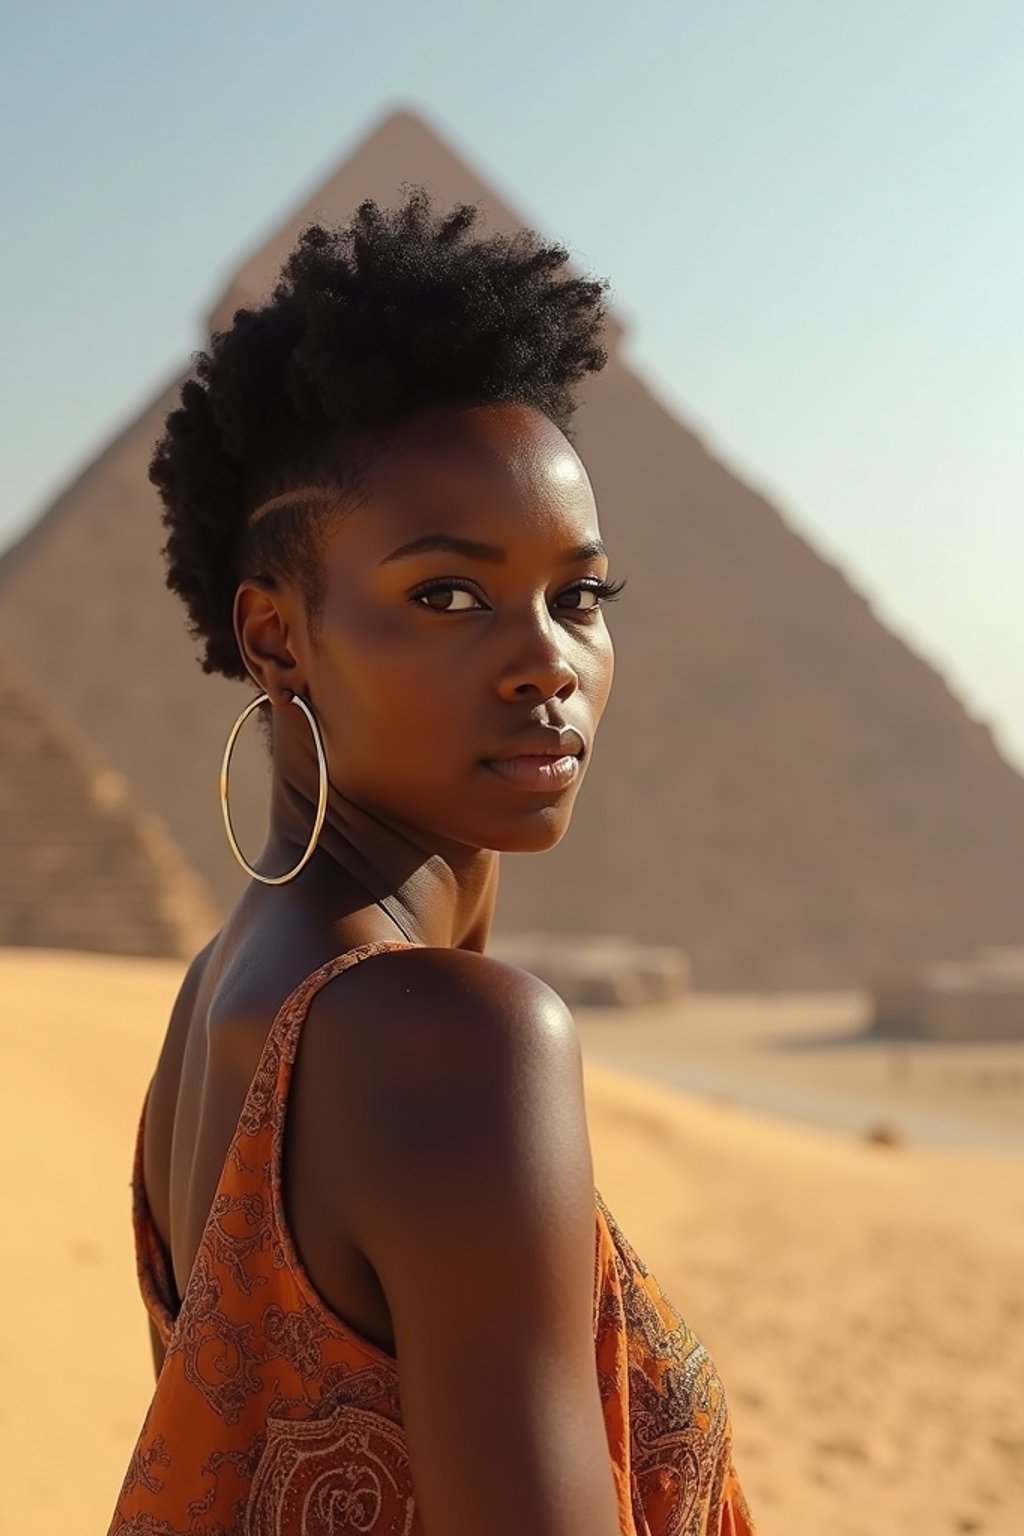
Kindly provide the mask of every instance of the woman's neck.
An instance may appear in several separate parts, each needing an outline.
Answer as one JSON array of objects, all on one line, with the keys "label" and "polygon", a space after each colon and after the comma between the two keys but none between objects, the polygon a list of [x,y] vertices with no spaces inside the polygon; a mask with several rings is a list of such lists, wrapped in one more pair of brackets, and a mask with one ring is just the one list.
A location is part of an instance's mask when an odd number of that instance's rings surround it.
[{"label": "woman's neck", "polygon": [[[352,802],[331,786],[325,820],[311,861],[298,878],[305,877],[314,898],[323,904],[325,918],[332,919],[335,902],[343,909],[353,881],[391,914],[400,929],[415,941],[431,946],[485,950],[497,897],[499,856],[495,851],[446,842]],[[273,769],[270,827],[257,867],[271,872],[295,866],[307,844],[315,821],[316,797],[298,775],[291,777],[278,760]]]}]

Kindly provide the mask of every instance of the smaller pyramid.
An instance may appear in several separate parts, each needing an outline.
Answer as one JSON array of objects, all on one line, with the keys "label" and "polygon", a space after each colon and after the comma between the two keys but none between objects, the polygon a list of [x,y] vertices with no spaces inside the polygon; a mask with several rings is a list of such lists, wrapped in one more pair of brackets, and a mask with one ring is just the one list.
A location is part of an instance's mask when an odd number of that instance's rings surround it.
[{"label": "smaller pyramid", "polygon": [[15,678],[9,663],[0,659],[0,944],[150,956],[189,956],[209,939],[216,926],[212,904],[202,884],[189,869],[154,816],[134,806],[124,778],[94,763],[90,751],[47,714],[35,691]]}]

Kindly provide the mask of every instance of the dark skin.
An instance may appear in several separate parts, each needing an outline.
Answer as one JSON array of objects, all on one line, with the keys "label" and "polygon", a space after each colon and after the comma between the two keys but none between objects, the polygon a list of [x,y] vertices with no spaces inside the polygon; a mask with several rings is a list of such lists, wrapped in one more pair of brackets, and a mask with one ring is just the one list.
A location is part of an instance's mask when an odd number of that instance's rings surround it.
[{"label": "dark skin", "polygon": [[[370,957],[318,992],[303,1028],[285,1130],[284,1200],[297,1249],[323,1301],[361,1334],[400,1359],[404,1425],[423,1526],[429,1536],[617,1536],[618,1522],[593,1352],[594,1203],[578,1036],[565,1004],[536,978],[484,955],[496,898],[499,852],[546,850],[565,834],[612,681],[612,644],[592,587],[608,577],[592,493],[583,467],[559,429],[531,407],[439,407],[420,413],[371,469],[359,503],[340,504],[323,539],[324,607],[314,635],[298,583],[243,580],[233,614],[241,655],[274,709],[270,832],[255,867],[270,875],[293,868],[306,848],[316,803],[317,771],[310,729],[291,693],[311,704],[322,730],[331,781],[328,816],[309,864],[286,886],[248,885],[219,934],[191,965],[173,1012],[147,1113],[144,1177],[181,1295],[195,1256],[232,1135],[272,1020],[288,993],[329,958],[371,940],[404,938],[379,896],[419,946]],[[571,784],[531,791],[491,770],[483,760],[516,749],[516,735],[546,723],[573,727],[586,746]],[[491,548],[395,553],[434,532]]]}]

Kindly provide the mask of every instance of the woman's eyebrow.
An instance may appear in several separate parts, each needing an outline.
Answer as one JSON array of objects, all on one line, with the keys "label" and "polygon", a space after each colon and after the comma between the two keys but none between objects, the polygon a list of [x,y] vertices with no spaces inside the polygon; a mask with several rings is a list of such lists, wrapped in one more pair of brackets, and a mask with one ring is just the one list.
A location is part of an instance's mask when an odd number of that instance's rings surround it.
[{"label": "woman's eyebrow", "polygon": [[[381,565],[406,557],[436,551],[459,554],[467,558],[499,564],[507,563],[506,552],[498,546],[443,533],[435,533],[423,536],[399,547],[381,560]],[[605,546],[599,538],[569,550],[561,556],[560,563],[569,564],[606,554]]]}]

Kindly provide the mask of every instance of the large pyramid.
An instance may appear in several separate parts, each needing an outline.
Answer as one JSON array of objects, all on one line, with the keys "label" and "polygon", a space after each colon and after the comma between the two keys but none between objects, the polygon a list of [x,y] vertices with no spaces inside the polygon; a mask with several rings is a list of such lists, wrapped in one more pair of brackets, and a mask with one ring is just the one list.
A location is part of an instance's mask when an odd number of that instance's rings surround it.
[{"label": "large pyramid", "polygon": [[[554,852],[504,859],[499,928],[623,934],[685,948],[700,988],[857,986],[889,966],[1020,942],[1024,933],[1024,779],[1001,758],[987,728],[972,720],[938,674],[889,632],[845,580],[654,398],[624,360],[616,325],[610,365],[587,389],[578,442],[594,482],[615,570],[630,577],[629,595],[611,614],[618,655],[617,684],[572,828]],[[76,480],[0,564],[0,636],[54,706],[64,711],[164,822],[223,904],[240,888],[219,820],[215,780],[224,739],[246,690],[200,673],[179,606],[163,587],[158,506],[145,474],[150,448],[176,392],[176,380]],[[213,325],[265,292],[299,229],[309,218],[343,219],[365,195],[394,202],[403,183],[425,183],[443,203],[461,199],[483,205],[494,229],[523,223],[421,120],[402,112],[385,120],[325,184],[244,263],[211,313]],[[233,782],[233,798],[256,826],[267,783],[254,763]]]}]

